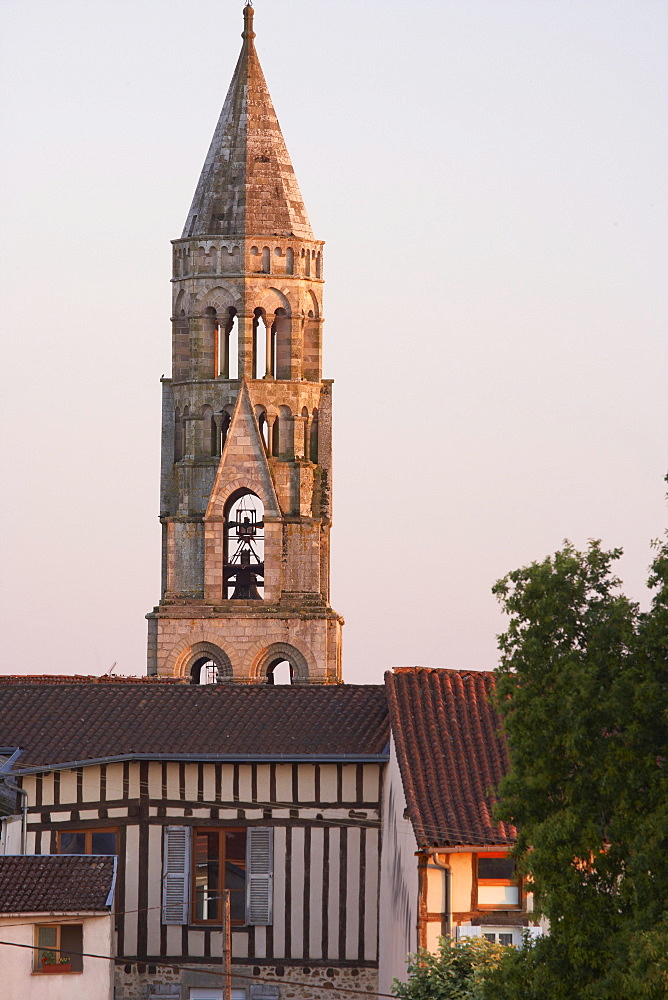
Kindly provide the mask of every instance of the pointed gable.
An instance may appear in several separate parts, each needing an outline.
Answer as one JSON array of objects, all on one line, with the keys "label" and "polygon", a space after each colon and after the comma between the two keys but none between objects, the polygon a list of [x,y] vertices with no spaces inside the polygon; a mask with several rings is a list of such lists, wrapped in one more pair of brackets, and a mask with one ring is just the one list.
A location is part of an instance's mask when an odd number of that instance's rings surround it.
[{"label": "pointed gable", "polygon": [[236,236],[242,235],[291,236],[312,240],[313,235],[295,175],[254,45],[253,8],[246,5],[244,12],[243,46],[198,184],[182,237],[213,235]]},{"label": "pointed gable", "polygon": [[264,446],[246,382],[241,386],[206,513],[206,520],[223,516],[226,501],[238,488],[245,487],[257,493],[264,505],[265,517],[280,517],[280,509],[267,460]]}]

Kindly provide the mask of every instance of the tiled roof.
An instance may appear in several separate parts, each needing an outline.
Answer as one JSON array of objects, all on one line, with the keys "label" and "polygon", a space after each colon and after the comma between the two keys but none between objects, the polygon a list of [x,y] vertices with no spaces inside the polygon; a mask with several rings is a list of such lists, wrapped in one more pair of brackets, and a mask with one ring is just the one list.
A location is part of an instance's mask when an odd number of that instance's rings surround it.
[{"label": "tiled roof", "polygon": [[24,856],[0,856],[0,913],[101,911],[109,908],[111,901],[110,895],[114,883],[115,857],[105,856],[49,855],[28,855]]},{"label": "tiled roof", "polygon": [[496,682],[492,673],[421,668],[401,668],[385,675],[390,719],[410,817],[419,847],[508,844],[515,839],[515,828],[508,824],[496,823],[492,818],[493,790],[509,768],[506,742],[499,733],[500,719],[488,700]]},{"label": "tiled roof", "polygon": [[89,760],[126,755],[232,755],[240,757],[382,755],[390,738],[384,687],[368,685],[256,686],[194,685],[157,680],[107,679],[76,677],[0,677],[0,735],[4,743],[24,748],[16,767]]}]

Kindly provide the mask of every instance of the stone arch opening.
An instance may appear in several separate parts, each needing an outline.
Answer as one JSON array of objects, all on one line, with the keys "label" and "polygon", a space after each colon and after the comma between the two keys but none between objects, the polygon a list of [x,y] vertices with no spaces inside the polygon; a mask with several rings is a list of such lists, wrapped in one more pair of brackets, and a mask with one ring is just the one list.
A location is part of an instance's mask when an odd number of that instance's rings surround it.
[{"label": "stone arch opening", "polygon": [[234,380],[238,379],[238,332],[237,309],[230,305],[224,318],[218,325],[219,332],[217,348],[216,376],[225,379]]},{"label": "stone arch opening", "polygon": [[224,547],[223,598],[227,600],[263,600],[264,593],[264,506],[259,496],[245,486],[234,491],[227,500],[224,510]]},{"label": "stone arch opening", "polygon": [[[279,683],[288,683],[293,684],[308,683],[309,677],[309,666],[305,655],[293,645],[281,642],[276,642],[265,648],[256,658],[254,674],[261,683],[272,685]],[[289,664],[287,671],[283,667],[285,663]]]},{"label": "stone arch opening", "polygon": [[267,455],[271,455],[270,444],[269,426],[266,407],[262,405],[255,405],[255,413],[261,437],[265,452]]},{"label": "stone arch opening", "polygon": [[214,643],[203,641],[192,646],[182,658],[180,674],[188,678],[190,684],[201,685],[230,682],[233,676],[232,664],[226,653]]},{"label": "stone arch opening", "polygon": [[264,308],[257,306],[254,310],[253,329],[253,350],[252,377],[257,379],[272,375],[271,325],[268,320]]}]

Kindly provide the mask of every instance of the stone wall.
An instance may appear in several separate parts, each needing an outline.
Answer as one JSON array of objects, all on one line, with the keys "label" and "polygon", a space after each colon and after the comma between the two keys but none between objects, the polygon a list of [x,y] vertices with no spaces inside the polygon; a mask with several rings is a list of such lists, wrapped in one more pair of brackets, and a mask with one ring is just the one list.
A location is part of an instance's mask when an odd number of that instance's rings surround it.
[{"label": "stone wall", "polygon": [[[378,989],[378,969],[372,967],[324,965],[320,966],[248,966],[234,966],[231,988],[245,990],[248,1000],[322,1000],[326,998],[341,1000],[365,1000],[356,992],[346,993],[346,989],[367,992],[374,998]],[[114,1000],[189,1000],[190,990],[195,988],[224,989],[221,965],[180,967],[136,963],[116,965]]]}]

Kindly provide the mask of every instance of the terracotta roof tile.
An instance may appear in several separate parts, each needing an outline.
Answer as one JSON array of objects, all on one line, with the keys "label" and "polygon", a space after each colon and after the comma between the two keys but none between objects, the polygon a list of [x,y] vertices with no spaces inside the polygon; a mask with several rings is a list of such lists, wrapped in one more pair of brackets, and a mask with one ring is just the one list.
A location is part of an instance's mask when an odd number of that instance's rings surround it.
[{"label": "terracotta roof tile", "polygon": [[259,686],[195,685],[123,678],[103,681],[99,678],[30,678],[0,677],[0,742],[25,749],[16,766],[63,763],[132,754],[181,755],[216,754],[245,755],[382,755],[390,738],[384,687],[371,685],[299,686]]},{"label": "terracotta roof tile", "polygon": [[504,845],[515,840],[515,827],[492,820],[494,789],[508,769],[507,745],[500,731],[500,719],[489,701],[496,681],[492,673],[421,668],[399,668],[385,676],[391,724],[410,817],[419,846]]},{"label": "terracotta roof tile", "polygon": [[0,856],[0,913],[101,911],[110,908],[110,894],[114,883],[115,857],[106,856],[47,855]]}]

